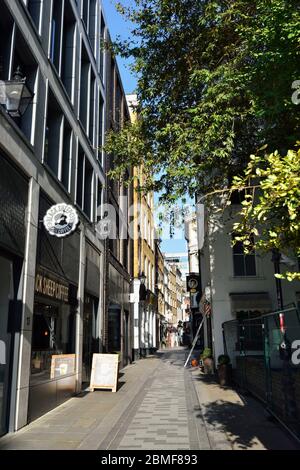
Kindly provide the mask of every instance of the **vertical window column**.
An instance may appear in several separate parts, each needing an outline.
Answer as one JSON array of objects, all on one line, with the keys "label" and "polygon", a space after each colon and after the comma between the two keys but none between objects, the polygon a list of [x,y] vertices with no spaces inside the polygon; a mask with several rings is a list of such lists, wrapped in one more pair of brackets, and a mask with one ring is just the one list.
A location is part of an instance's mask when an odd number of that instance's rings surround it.
[{"label": "vertical window column", "polygon": [[52,0],[53,2],[51,30],[50,45],[50,59],[54,65],[58,73],[60,74],[61,54],[62,32],[62,20],[63,10],[62,12],[63,2],[60,0]]}]

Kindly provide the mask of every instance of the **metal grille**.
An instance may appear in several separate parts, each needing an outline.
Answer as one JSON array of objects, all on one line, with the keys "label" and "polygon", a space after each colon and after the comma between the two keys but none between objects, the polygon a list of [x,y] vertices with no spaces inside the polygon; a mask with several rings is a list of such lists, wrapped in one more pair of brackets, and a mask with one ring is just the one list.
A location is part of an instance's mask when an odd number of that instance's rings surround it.
[{"label": "metal grille", "polygon": [[235,320],[223,323],[223,334],[225,351],[231,359],[234,380],[243,388],[250,391],[266,403],[270,411],[287,425],[296,435],[300,436],[300,361],[296,359],[300,357],[297,353],[298,343],[300,339],[300,318],[298,310],[294,307],[248,320]]}]

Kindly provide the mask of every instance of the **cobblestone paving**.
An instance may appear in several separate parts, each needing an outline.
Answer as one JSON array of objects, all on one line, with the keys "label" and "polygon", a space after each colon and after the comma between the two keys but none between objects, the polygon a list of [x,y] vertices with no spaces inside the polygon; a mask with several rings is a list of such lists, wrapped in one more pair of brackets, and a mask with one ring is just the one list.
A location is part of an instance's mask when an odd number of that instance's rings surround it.
[{"label": "cobblestone paving", "polygon": [[[210,448],[206,433],[203,429],[201,443],[197,438],[197,428],[203,424],[199,417],[199,409],[187,399],[187,386],[186,382],[187,376],[183,367],[185,351],[177,351],[165,353],[160,365],[155,371],[152,378],[150,378],[148,387],[138,407],[132,414],[132,418],[125,429],[121,429],[115,439],[110,443],[109,448],[123,450],[127,449],[168,450],[186,450],[198,448]],[[191,419],[197,410],[197,423]]]}]

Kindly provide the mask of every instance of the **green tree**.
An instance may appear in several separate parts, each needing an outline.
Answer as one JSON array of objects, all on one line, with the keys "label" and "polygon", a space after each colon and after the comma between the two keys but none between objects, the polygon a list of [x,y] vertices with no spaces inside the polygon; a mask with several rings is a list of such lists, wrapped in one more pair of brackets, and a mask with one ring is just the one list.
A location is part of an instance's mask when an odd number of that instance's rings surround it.
[{"label": "green tree", "polygon": [[114,155],[116,165],[111,176],[119,177],[129,165],[142,163],[148,174],[146,189],[155,189],[161,191],[165,200],[173,200],[187,192],[192,195],[197,191],[204,193],[229,186],[233,176],[241,173],[248,163],[248,156],[267,142],[271,151],[277,149],[284,155],[299,137],[300,119],[296,107],[291,100],[293,82],[300,78],[300,8],[298,0],[135,0],[133,8],[125,8],[119,5],[119,9],[133,24],[132,39],[118,42],[116,51],[134,59],[133,71],[137,74],[138,80],[137,92],[139,121],[126,125],[119,134],[109,133],[105,151]]},{"label": "green tree", "polygon": [[[234,178],[232,189],[245,193],[238,221],[234,223],[233,228],[236,241],[242,241],[246,251],[253,249],[264,251],[276,250],[287,255],[295,254],[300,258],[300,149],[290,150],[283,156],[276,151],[272,154],[258,156],[252,155],[243,176]],[[289,280],[300,279],[300,273],[288,271],[281,276]]]}]

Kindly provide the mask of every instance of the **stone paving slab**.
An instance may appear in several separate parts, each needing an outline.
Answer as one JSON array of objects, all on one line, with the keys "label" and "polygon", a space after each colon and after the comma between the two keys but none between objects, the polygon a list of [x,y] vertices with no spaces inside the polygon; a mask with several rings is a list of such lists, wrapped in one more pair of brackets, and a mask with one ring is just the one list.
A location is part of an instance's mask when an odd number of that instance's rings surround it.
[{"label": "stone paving slab", "polygon": [[183,365],[187,352],[182,347],[177,349],[160,351],[157,356],[141,360],[125,368],[120,381],[122,385],[116,393],[97,391],[75,397],[14,434],[7,435],[0,439],[0,450],[10,449],[23,450],[109,449],[114,450],[194,450],[297,449],[297,445],[277,424],[268,420],[262,405],[253,399],[242,397],[235,390],[220,387],[214,380],[201,374],[198,369],[184,369]]}]

